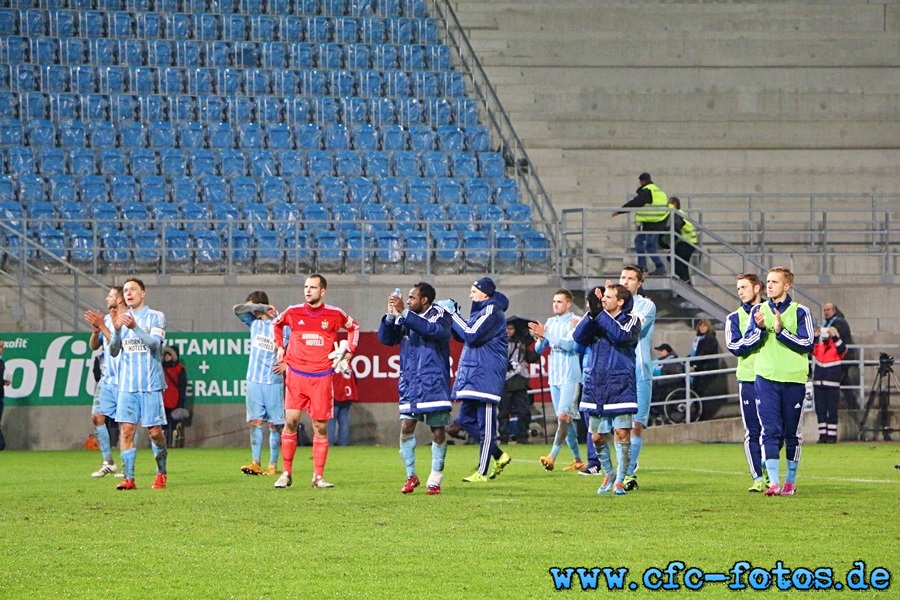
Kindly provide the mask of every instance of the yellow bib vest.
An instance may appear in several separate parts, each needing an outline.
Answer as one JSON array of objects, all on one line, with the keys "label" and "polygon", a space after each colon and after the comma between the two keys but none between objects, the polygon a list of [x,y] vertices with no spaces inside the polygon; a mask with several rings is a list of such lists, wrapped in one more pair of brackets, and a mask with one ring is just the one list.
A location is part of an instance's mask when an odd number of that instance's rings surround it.
[{"label": "yellow bib vest", "polygon": [[683,217],[683,226],[680,234],[684,241],[696,245],[698,240],[696,231],[692,223],[688,221],[683,211],[679,210],[679,214]]},{"label": "yellow bib vest", "polygon": [[[758,350],[755,365],[755,371],[756,375],[775,382],[805,384],[808,377],[809,362],[808,355],[804,353],[798,353],[776,340],[774,329],[775,317],[767,301],[761,305],[759,310],[763,313],[767,332],[765,341]],[[780,315],[783,329],[796,334],[798,330],[797,303],[793,301],[785,312]]]},{"label": "yellow bib vest", "polygon": [[[635,215],[635,221],[641,223],[657,223],[665,220],[669,213],[668,210],[646,210],[646,204],[644,209],[637,211]],[[668,196],[654,184],[650,183],[642,187],[651,192],[652,198],[652,202],[650,206],[663,208],[664,209],[668,206]]]}]

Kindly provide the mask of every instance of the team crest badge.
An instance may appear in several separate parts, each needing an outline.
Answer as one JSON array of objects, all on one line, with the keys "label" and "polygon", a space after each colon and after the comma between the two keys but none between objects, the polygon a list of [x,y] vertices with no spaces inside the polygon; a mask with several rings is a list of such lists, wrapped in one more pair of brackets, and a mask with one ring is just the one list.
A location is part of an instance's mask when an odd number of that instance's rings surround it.
[{"label": "team crest badge", "polygon": [[328,329],[329,327],[329,321],[327,320],[322,320],[321,323],[321,328],[324,329]]}]

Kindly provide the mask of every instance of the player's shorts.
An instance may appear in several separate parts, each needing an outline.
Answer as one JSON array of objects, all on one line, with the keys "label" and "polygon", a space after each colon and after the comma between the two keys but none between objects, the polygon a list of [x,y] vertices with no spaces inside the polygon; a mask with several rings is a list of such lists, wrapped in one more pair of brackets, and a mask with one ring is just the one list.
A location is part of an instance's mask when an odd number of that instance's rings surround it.
[{"label": "player's shorts", "polygon": [[652,379],[639,379],[636,381],[637,401],[638,408],[633,420],[647,427],[650,408],[652,391]]},{"label": "player's shorts", "polygon": [[451,422],[451,411],[439,411],[435,412],[406,414],[400,414],[400,420],[414,420],[425,424],[433,428],[448,426]]},{"label": "player's shorts", "polygon": [[247,381],[246,409],[247,421],[256,420],[266,421],[273,425],[284,425],[284,385],[280,383],[269,384]]},{"label": "player's shorts", "polygon": [[616,429],[632,429],[632,414],[626,414],[624,415],[606,416],[600,417],[594,416],[590,416],[589,421],[589,433],[607,434]]},{"label": "player's shorts", "polygon": [[556,415],[562,414],[567,415],[574,419],[578,419],[578,412],[576,402],[578,382],[567,382],[560,385],[554,385],[550,386],[551,398]]},{"label": "player's shorts", "polygon": [[100,414],[114,419],[116,418],[117,406],[118,390],[116,385],[107,383],[101,380],[98,384],[92,406],[92,414]]},{"label": "player's shorts", "polygon": [[289,368],[285,375],[286,387],[285,410],[305,410],[313,421],[329,421],[333,415],[333,395],[332,372],[330,371],[320,376],[313,377],[300,374]]},{"label": "player's shorts", "polygon": [[124,392],[120,391],[118,395],[118,402],[115,420],[120,423],[140,424],[147,428],[167,424],[161,391],[149,392]]}]

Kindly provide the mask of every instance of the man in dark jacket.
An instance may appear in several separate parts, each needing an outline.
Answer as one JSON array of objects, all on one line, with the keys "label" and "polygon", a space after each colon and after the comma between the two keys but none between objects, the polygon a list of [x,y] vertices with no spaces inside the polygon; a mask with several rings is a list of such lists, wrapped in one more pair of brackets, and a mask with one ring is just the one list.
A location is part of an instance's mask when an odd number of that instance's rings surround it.
[{"label": "man in dark jacket", "polygon": [[[464,344],[459,363],[452,395],[453,399],[462,401],[459,416],[459,423],[472,438],[480,441],[479,467],[475,473],[462,480],[466,482],[484,482],[499,475],[512,459],[497,446],[497,409],[505,384],[507,360],[507,340],[505,311],[510,303],[503,293],[498,292],[492,279],[484,276],[473,283],[469,294],[472,304],[469,320],[465,320],[457,313],[453,314],[452,335]],[[495,466],[489,476],[488,469],[492,457]]]},{"label": "man in dark jacket", "polygon": [[379,342],[389,346],[400,345],[400,376],[398,382],[401,426],[400,439],[400,453],[407,471],[407,480],[400,492],[410,494],[421,483],[415,471],[416,422],[423,422],[432,429],[432,468],[427,483],[427,495],[440,494],[447,446],[445,428],[450,422],[450,378],[449,367],[450,313],[434,303],[436,295],[434,287],[423,281],[410,289],[405,308],[401,296],[392,293],[388,300],[388,313],[382,318],[378,333]]},{"label": "man in dark jacket", "polygon": [[[641,208],[635,214],[635,220],[638,231],[635,238],[635,250],[638,254],[637,265],[646,272],[646,258],[648,254],[656,267],[650,276],[662,276],[666,274],[666,265],[657,253],[659,238],[662,233],[668,231],[669,221],[668,198],[664,192],[654,184],[649,173],[644,172],[639,175],[639,186],[635,196],[622,208]],[[621,215],[623,211],[615,211],[612,216]]]},{"label": "man in dark jacket", "polygon": [[[626,493],[623,482],[630,459],[630,435],[633,414],[637,412],[636,367],[635,351],[641,332],[640,318],[630,313],[633,303],[630,291],[620,284],[611,284],[605,288],[597,287],[587,296],[589,311],[573,332],[573,339],[579,344],[590,347],[591,354],[580,407],[590,413],[589,429],[597,449],[606,446],[605,435],[614,431],[617,462],[614,490],[618,496]],[[611,462],[607,458],[603,466],[606,475],[598,493],[606,493],[613,487]]]},{"label": "man in dark jacket", "polygon": [[[852,362],[858,360],[857,349],[847,349],[841,368],[841,376],[840,385],[844,388],[842,392],[845,404],[850,409],[856,409],[860,408],[858,391],[850,388],[859,384],[859,375],[857,366]],[[838,331],[838,337],[847,345],[854,344],[850,327],[844,315],[834,303],[827,303],[822,306],[824,319],[822,323],[823,328],[833,327]]]}]

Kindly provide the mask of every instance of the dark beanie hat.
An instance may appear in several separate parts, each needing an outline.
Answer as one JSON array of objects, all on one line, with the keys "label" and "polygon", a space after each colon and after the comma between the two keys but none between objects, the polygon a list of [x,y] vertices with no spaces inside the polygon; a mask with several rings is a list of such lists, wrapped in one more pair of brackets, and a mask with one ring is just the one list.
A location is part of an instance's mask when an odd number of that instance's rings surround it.
[{"label": "dark beanie hat", "polygon": [[652,181],[650,173],[644,172],[639,175],[639,181],[645,181],[649,182]]},{"label": "dark beanie hat", "polygon": [[493,296],[496,290],[496,286],[492,279],[487,277],[482,277],[473,283],[473,286],[480,290],[488,296]]}]

